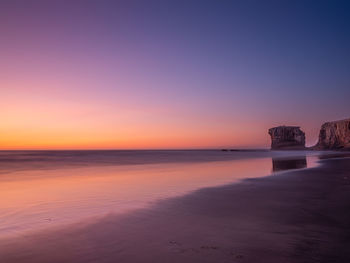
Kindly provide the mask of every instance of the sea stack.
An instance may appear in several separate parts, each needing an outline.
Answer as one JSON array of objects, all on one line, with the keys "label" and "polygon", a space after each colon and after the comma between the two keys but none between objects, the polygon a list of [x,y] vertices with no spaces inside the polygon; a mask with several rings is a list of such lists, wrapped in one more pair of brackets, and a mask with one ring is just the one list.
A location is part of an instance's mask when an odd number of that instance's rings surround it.
[{"label": "sea stack", "polygon": [[350,150],[350,117],[349,119],[339,120],[340,121],[327,122],[322,125],[320,130],[318,143],[315,145],[314,149],[321,150]]},{"label": "sea stack", "polygon": [[305,149],[305,133],[297,126],[277,126],[279,127],[270,128],[268,132],[271,137],[271,149],[276,150],[287,150],[291,149],[294,150]]}]

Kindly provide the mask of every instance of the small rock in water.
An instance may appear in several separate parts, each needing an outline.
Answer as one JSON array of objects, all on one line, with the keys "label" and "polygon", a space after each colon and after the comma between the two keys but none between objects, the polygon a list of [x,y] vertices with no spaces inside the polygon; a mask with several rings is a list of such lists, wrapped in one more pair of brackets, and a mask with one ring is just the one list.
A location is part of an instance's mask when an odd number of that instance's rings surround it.
[{"label": "small rock in water", "polygon": [[293,126],[280,126],[272,128],[271,127],[268,131],[268,132],[271,137],[271,149],[277,150],[278,149],[305,149],[305,133],[299,128],[301,127]]}]

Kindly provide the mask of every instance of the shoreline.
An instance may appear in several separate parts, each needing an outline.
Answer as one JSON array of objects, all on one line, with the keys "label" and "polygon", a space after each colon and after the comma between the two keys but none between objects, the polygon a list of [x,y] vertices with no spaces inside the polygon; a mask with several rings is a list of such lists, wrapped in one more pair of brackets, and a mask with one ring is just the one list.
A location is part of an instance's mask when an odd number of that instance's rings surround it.
[{"label": "shoreline", "polygon": [[76,224],[57,230],[28,235],[15,239],[0,241],[0,257],[7,263],[20,262],[202,262],[350,262],[350,254],[348,250],[350,243],[350,158],[334,158],[321,161],[318,167],[289,171],[260,178],[246,179],[238,183],[215,187],[204,188],[183,196],[159,201],[152,207],[138,210],[121,216],[110,215],[89,224]]},{"label": "shoreline", "polygon": [[7,155],[9,151],[0,151],[0,175],[13,172],[35,170],[53,170],[67,168],[78,168],[88,166],[119,166],[170,163],[198,163],[222,161],[240,160],[262,158],[289,158],[303,156],[317,156],[325,154],[333,155],[338,154],[346,154],[346,152],[328,151],[319,151],[297,150],[293,151],[263,150],[226,151],[218,150],[187,150],[183,151],[179,150],[143,151],[73,151],[10,151],[11,155]]}]

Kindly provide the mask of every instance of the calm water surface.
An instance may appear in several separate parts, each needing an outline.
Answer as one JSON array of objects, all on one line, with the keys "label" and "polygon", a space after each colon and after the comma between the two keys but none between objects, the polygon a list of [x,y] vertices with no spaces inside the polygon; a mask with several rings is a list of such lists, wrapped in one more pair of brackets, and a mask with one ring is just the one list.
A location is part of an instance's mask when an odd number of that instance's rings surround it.
[{"label": "calm water surface", "polygon": [[16,152],[2,151],[0,155],[0,236],[7,236],[19,235],[27,232],[104,216],[111,213],[116,214],[151,205],[158,200],[182,195],[201,188],[216,186],[237,182],[245,178],[265,176],[275,172],[291,169],[297,169],[315,166],[318,152],[304,152],[234,151],[230,152],[216,151],[21,151]]}]

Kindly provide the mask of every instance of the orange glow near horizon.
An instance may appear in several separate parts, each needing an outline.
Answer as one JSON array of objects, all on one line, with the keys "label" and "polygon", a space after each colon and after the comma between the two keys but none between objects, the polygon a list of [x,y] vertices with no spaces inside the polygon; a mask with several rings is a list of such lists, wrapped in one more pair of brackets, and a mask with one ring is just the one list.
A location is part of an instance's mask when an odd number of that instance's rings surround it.
[{"label": "orange glow near horizon", "polygon": [[250,123],[241,124],[245,122],[242,116],[227,116],[205,112],[177,105],[174,107],[150,102],[130,103],[130,98],[122,99],[134,95],[123,93],[119,101],[107,99],[103,101],[96,100],[92,95],[80,95],[58,88],[45,90],[34,82],[31,86],[17,83],[17,88],[8,88],[8,92],[3,93],[0,115],[1,120],[0,129],[0,149],[8,150],[31,149],[167,149],[235,147],[265,147],[268,143],[268,139],[264,131],[261,135]]},{"label": "orange glow near horizon", "polygon": [[[112,98],[95,99],[93,94],[84,93],[80,94],[69,93],[67,90],[30,88],[24,85],[26,88],[9,89],[2,94],[3,102],[0,106],[0,150],[44,149],[159,149],[214,148],[234,147],[239,148],[268,148],[270,140],[266,130],[270,127],[281,124],[265,119],[257,119],[257,117],[248,117],[239,111],[230,111],[225,113],[194,104],[189,106],[176,102],[133,101],[133,94],[116,94]],[[311,131],[316,135],[317,131]]]}]

